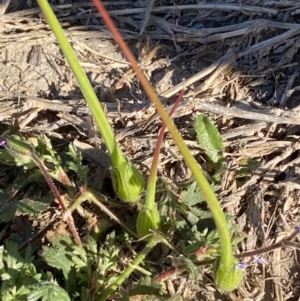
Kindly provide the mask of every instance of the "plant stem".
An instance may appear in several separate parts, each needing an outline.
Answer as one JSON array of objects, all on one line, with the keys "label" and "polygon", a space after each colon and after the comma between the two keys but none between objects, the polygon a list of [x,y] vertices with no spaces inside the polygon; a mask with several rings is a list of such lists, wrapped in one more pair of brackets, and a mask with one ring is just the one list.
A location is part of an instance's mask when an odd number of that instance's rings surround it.
[{"label": "plant stem", "polygon": [[37,165],[44,177],[60,207],[64,214],[64,219],[67,223],[77,245],[82,245],[81,240],[77,231],[75,225],[73,218],[70,212],[66,207],[62,198],[58,190],[49,173],[43,163],[36,154],[33,146],[20,140],[11,137],[6,140],[6,144],[5,146],[8,151],[13,156],[19,159],[24,163],[28,163],[32,161]]},{"label": "plant stem", "polygon": [[52,9],[47,0],[37,0],[38,3],[47,21],[50,26],[52,31],[56,37],[61,48],[77,80],[84,97],[88,104],[97,123],[101,133],[105,141],[108,151],[112,155],[110,159],[114,160],[114,165],[118,165],[118,163],[124,161],[124,156],[117,143],[115,139],[114,134],[108,122],[104,112],[92,87],[73,50],[64,33],[61,26],[56,17]]},{"label": "plant stem", "polygon": [[77,198],[68,208],[68,210],[72,212],[72,211],[76,209],[76,207],[85,201],[89,201],[93,203],[99,207],[101,211],[105,213],[107,215],[118,224],[125,229],[128,233],[132,235],[133,237],[138,238],[137,234],[124,223],[116,216],[104,205],[103,205],[91,191],[87,190],[86,190],[82,192],[81,193]]},{"label": "plant stem", "polygon": [[54,196],[57,200],[59,204],[59,205],[64,213],[64,219],[67,223],[72,234],[77,245],[82,245],[82,243],[79,235],[75,225],[74,220],[71,214],[71,213],[66,207],[58,190],[47,170],[44,165],[35,153],[32,150],[31,157],[32,159],[36,164],[39,168],[48,184]]},{"label": "plant stem", "polygon": [[155,105],[156,109],[162,120],[167,127],[180,151],[183,156],[186,163],[192,172],[194,177],[202,191],[203,194],[211,211],[219,234],[221,247],[221,258],[220,262],[223,266],[231,268],[234,263],[230,234],[225,216],[215,194],[210,186],[201,169],[198,163],[192,155],[184,142],[177,129],[165,110],[159,98],[155,93],[153,88],[138,65],[136,60],[114,24],[105,8],[100,0],[93,0],[94,3],[101,15],[107,26],[110,30],[128,60],[131,64],[148,96]]},{"label": "plant stem", "polygon": [[[147,186],[145,202],[145,207],[150,210],[153,209],[154,204],[155,200],[156,185],[157,177],[157,172],[159,160],[160,151],[163,140],[164,134],[166,129],[166,125],[164,123],[159,133],[155,149],[152,163]],[[175,111],[183,97],[185,90],[183,89],[180,93],[169,114],[170,118],[171,117],[174,111]]]},{"label": "plant stem", "polygon": [[102,292],[100,297],[97,301],[106,301],[109,296],[118,289],[123,282],[127,279],[134,270],[136,266],[137,266],[144,260],[147,255],[153,248],[157,243],[161,241],[161,240],[160,236],[156,234],[152,237],[144,248],[136,257],[132,262],[125,270],[115,281],[115,282],[108,287]]}]

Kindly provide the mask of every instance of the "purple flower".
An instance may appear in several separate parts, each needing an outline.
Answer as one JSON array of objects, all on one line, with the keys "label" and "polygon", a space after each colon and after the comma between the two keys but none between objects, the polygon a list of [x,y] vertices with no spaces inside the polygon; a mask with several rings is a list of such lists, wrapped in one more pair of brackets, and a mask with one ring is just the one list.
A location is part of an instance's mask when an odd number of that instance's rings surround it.
[{"label": "purple flower", "polygon": [[5,140],[0,140],[0,147],[2,147],[6,145],[6,140],[4,139]]},{"label": "purple flower", "polygon": [[300,225],[297,225],[295,228],[298,234],[300,233]]},{"label": "purple flower", "polygon": [[242,261],[238,264],[237,265],[236,267],[238,268],[236,269],[245,270],[247,266],[247,263],[244,261]]},{"label": "purple flower", "polygon": [[266,262],[262,257],[258,256],[253,256],[254,259],[256,263],[261,264],[266,264]]}]

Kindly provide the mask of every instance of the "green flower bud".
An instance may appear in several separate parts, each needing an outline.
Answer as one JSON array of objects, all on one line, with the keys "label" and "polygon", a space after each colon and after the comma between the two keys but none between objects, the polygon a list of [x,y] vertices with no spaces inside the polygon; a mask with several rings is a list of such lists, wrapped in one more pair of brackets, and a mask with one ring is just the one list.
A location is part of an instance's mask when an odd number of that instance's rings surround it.
[{"label": "green flower bud", "polygon": [[151,233],[151,230],[156,230],[159,228],[160,224],[160,219],[158,210],[156,204],[155,207],[151,209],[143,208],[142,209],[139,213],[137,220],[136,229],[137,229],[137,233],[139,237],[143,237]]},{"label": "green flower bud", "polygon": [[231,266],[224,266],[221,262],[220,264],[220,259],[215,260],[214,269],[214,278],[217,285],[221,290],[226,291],[231,291],[237,288],[238,288],[242,281],[244,276],[244,268],[242,263],[241,265],[237,259],[236,258]]},{"label": "green flower bud", "polygon": [[118,164],[118,166],[113,166],[111,170],[112,183],[115,191],[118,196],[122,201],[127,202],[136,202],[140,200],[141,195],[144,190],[144,180],[142,175],[138,169],[130,162],[125,159],[122,163]]}]

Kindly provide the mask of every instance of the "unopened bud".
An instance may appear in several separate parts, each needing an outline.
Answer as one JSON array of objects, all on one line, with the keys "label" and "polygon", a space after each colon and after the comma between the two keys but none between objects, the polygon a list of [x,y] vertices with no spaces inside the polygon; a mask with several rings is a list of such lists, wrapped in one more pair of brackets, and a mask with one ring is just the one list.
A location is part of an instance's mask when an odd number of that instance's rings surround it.
[{"label": "unopened bud", "polygon": [[151,209],[143,208],[142,209],[139,213],[137,220],[136,229],[137,229],[137,233],[139,237],[143,237],[154,231],[158,229],[160,225],[160,219],[158,210],[156,206]]},{"label": "unopened bud", "polygon": [[228,292],[238,288],[242,281],[244,276],[245,265],[243,262],[242,266],[236,258],[231,266],[227,266],[223,265],[220,261],[220,259],[217,259],[214,265],[214,279],[217,285],[220,289],[224,291],[228,291]]},{"label": "unopened bud", "polygon": [[115,191],[117,195],[122,201],[127,202],[136,202],[140,200],[141,195],[144,190],[144,180],[142,175],[138,169],[130,162],[125,159],[122,163],[118,164],[118,166],[113,166],[111,170],[112,183]]}]

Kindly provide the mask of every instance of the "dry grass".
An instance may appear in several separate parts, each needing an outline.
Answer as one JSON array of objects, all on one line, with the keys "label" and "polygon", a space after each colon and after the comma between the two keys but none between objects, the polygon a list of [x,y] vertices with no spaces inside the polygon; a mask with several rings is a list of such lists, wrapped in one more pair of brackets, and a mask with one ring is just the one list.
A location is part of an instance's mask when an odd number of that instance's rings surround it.
[{"label": "dry grass", "polygon": [[[203,113],[211,115],[224,137],[228,167],[219,196],[220,201],[227,212],[235,216],[240,229],[245,232],[246,238],[240,246],[240,252],[268,245],[279,240],[299,223],[299,200],[300,178],[299,165],[300,135],[299,82],[300,6],[296,1],[258,1],[254,0],[228,1],[194,1],[190,0],[168,1],[143,1],[125,0],[121,1],[105,1],[106,7],[111,13],[119,29],[139,59],[140,64],[168,109],[171,105],[177,92],[186,86],[187,90],[184,100],[175,114],[176,122],[193,153],[201,159],[201,150],[194,141],[193,122],[197,115]],[[89,149],[102,144],[75,80],[38,8],[25,8],[18,10],[9,6],[7,12],[0,17],[0,85],[3,89],[0,93],[0,110],[1,134],[15,121],[19,123],[21,132],[45,133],[49,136],[67,141],[80,140],[82,150],[90,157]],[[64,3],[60,1],[54,8],[80,60],[104,106],[124,151],[137,163],[150,166],[154,147],[160,122],[128,64],[122,56],[91,3]],[[264,256],[266,264],[262,266],[249,259],[250,268],[243,286],[235,292],[227,295],[218,293],[212,286],[203,287],[197,292],[198,296],[185,298],[199,300],[299,300],[298,250],[281,249]],[[160,174],[178,181],[189,177],[189,173],[182,173],[184,164],[171,138],[167,137],[161,159]],[[235,173],[244,158],[254,159],[261,164],[248,178],[236,179]],[[101,153],[99,165],[106,160],[105,154]],[[184,284],[180,284],[179,289],[184,296]],[[169,282],[170,290],[174,289],[174,282]]]}]

